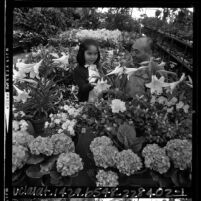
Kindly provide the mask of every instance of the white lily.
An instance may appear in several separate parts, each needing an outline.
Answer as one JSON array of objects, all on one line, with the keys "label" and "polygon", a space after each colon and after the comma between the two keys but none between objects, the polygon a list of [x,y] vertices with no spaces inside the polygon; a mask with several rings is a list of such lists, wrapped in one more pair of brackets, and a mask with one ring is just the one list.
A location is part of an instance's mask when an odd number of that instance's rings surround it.
[{"label": "white lily", "polygon": [[58,59],[59,57],[57,53],[51,53],[49,54]]},{"label": "white lily", "polygon": [[149,61],[144,61],[139,64],[141,65],[147,65],[151,62]]},{"label": "white lily", "polygon": [[55,62],[53,63],[61,63],[65,65],[68,65],[69,63],[69,55],[67,55],[63,52],[61,53],[63,56],[57,59],[51,59]]},{"label": "white lily", "polygon": [[123,67],[120,66],[120,63],[115,69],[106,75],[106,76],[114,74],[118,74],[118,75],[122,74],[124,70]]},{"label": "white lily", "polygon": [[33,66],[33,70],[36,75],[37,78],[40,79],[39,74],[39,67],[40,67],[43,60],[43,58],[41,61],[37,63]]},{"label": "white lily", "polygon": [[193,88],[193,83],[191,77],[188,75],[189,82],[188,80],[186,83],[189,87]]},{"label": "white lily", "polygon": [[172,94],[173,91],[179,83],[181,83],[185,78],[185,73],[183,73],[180,79],[178,79],[180,80],[175,82],[169,83],[168,82],[169,86],[166,86],[169,88],[166,90]]},{"label": "white lily", "polygon": [[98,80],[97,85],[94,87],[95,91],[96,89],[98,93],[102,93],[101,92],[109,89],[111,85],[109,85],[107,84],[107,80],[104,81],[102,77],[101,80]]},{"label": "white lily", "polygon": [[28,92],[27,93],[24,89],[23,91],[18,88],[14,85],[13,85],[16,90],[18,95],[17,96],[13,96],[14,100],[17,102],[23,101],[21,102],[25,103],[29,97],[30,98],[32,97],[30,96],[29,95],[30,91]]},{"label": "white lily", "polygon": [[30,73],[28,72],[32,71],[33,66],[37,63],[30,64],[26,64],[23,62],[19,62],[19,60],[16,64],[16,66],[19,70],[19,71],[23,72],[22,71],[26,73]]},{"label": "white lily", "polygon": [[161,94],[162,92],[163,87],[165,87],[169,86],[169,84],[164,82],[164,78],[163,76],[159,79],[154,75],[152,75],[152,81],[149,83],[144,85],[149,88],[150,88],[152,94],[156,92],[157,94]]},{"label": "white lily", "polygon": [[25,76],[26,78],[26,75],[24,71],[16,71],[14,68],[13,71],[13,77],[14,81],[20,79],[24,78]]},{"label": "white lily", "polygon": [[129,81],[130,76],[135,72],[142,69],[149,68],[146,66],[142,66],[138,68],[128,68],[124,67],[124,73],[128,75],[127,78]]},{"label": "white lily", "polygon": [[141,69],[149,68],[146,66],[142,66],[138,68],[127,68],[123,66],[120,67],[120,65],[118,66],[111,72],[106,75],[116,74],[121,75],[122,74],[126,74],[129,76],[126,78],[130,79],[128,78],[135,72]]}]

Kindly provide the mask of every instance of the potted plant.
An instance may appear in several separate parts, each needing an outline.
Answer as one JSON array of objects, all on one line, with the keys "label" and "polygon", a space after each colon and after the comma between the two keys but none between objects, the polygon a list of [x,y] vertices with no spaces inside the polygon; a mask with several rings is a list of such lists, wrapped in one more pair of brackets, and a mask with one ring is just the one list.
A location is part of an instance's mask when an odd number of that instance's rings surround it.
[{"label": "potted plant", "polygon": [[27,118],[33,125],[35,132],[36,135],[43,135],[44,131],[43,133],[44,124],[48,117],[50,113],[54,113],[57,109],[57,105],[60,101],[60,91],[58,90],[58,86],[56,86],[56,83],[52,80],[48,80],[45,78],[39,80],[37,86],[30,86],[31,90],[30,94],[31,98],[26,101],[22,106],[21,110],[25,112]]}]

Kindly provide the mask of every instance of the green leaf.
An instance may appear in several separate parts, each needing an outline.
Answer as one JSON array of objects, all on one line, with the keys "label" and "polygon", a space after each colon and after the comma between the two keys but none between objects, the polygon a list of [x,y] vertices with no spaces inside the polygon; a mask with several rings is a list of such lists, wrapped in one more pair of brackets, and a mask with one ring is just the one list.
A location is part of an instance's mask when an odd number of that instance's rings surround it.
[{"label": "green leaf", "polygon": [[28,125],[27,132],[32,135],[36,134],[35,133],[32,123],[29,121],[27,121]]},{"label": "green leaf", "polygon": [[26,171],[26,175],[31,178],[40,178],[44,175],[46,175],[44,173],[40,172],[40,167],[38,163],[37,165],[33,165],[29,167]]},{"label": "green leaf", "polygon": [[176,170],[172,171],[170,177],[175,186],[180,186],[178,175],[178,170],[174,169]]},{"label": "green leaf", "polygon": [[119,141],[120,142],[127,148],[131,147],[131,145],[135,143],[136,137],[136,133],[135,128],[125,123],[124,124],[120,126],[118,130],[117,137]]},{"label": "green leaf", "polygon": [[42,163],[40,165],[41,170],[39,170],[45,174],[49,174],[52,169],[53,168],[58,157],[58,155],[54,156],[52,156],[50,157]]},{"label": "green leaf", "polygon": [[30,164],[35,165],[41,163],[44,159],[44,157],[39,155],[30,155],[30,156],[27,161],[27,164]]},{"label": "green leaf", "polygon": [[131,146],[132,151],[136,153],[140,152],[142,148],[143,143],[145,142],[145,138],[143,137],[136,137],[135,141]]}]

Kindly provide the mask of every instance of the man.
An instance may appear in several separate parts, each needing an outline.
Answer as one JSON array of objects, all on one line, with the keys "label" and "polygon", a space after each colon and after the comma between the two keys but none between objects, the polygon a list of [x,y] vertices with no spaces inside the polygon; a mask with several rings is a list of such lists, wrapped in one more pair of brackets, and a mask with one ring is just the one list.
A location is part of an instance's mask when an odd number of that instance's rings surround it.
[{"label": "man", "polygon": [[[127,76],[125,75],[122,76],[122,78],[117,78],[115,82],[117,87],[119,87],[122,91],[122,88],[124,88],[124,92],[133,98],[136,98],[136,95],[140,95],[138,96],[145,94],[145,90],[146,90],[145,84],[151,81],[151,77],[150,73],[148,69],[143,69],[136,72],[130,76],[129,80],[127,80]],[[133,67],[136,68],[140,66],[139,63],[143,62],[144,61],[149,61],[152,54],[152,50],[151,45],[152,47],[152,41],[150,38],[146,37],[142,37],[138,39],[137,39],[133,45],[131,51],[131,53],[133,61]]]}]

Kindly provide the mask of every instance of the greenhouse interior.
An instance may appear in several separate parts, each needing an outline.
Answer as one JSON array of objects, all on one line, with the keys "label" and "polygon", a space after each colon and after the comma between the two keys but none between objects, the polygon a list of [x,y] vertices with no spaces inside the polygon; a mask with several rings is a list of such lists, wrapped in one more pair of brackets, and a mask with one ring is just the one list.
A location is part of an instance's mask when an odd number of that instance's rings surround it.
[{"label": "greenhouse interior", "polygon": [[[192,182],[192,121],[194,110],[192,102],[193,92],[193,8],[156,8],[84,7],[18,7],[13,10],[13,92],[12,147],[12,186],[69,186],[116,187],[120,186],[147,187],[190,187]],[[64,201],[65,199],[39,199],[41,200]],[[110,201],[123,201],[123,199],[110,199]],[[139,201],[145,200],[140,198],[128,200]],[[173,201],[165,198],[159,201]],[[174,201],[187,201],[182,198]],[[104,201],[97,197],[96,201]],[[155,198],[146,200],[157,201]]]}]

